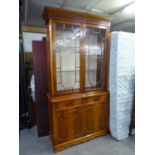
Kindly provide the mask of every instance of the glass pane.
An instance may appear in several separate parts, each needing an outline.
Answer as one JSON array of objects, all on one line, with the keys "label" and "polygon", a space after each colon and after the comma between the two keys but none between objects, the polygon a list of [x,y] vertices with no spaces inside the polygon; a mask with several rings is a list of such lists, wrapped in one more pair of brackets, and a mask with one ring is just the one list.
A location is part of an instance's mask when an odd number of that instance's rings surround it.
[{"label": "glass pane", "polygon": [[105,36],[105,31],[104,29],[94,28],[86,28],[86,44],[85,53],[85,67],[86,65],[85,74],[85,86],[86,88],[99,87],[103,87],[104,85],[104,70],[103,66],[104,58],[104,54]]},{"label": "glass pane", "polygon": [[80,27],[78,26],[69,25],[61,24],[56,24],[56,48],[56,67],[57,85],[57,91],[79,91],[79,83],[80,79],[79,75],[80,59]]}]

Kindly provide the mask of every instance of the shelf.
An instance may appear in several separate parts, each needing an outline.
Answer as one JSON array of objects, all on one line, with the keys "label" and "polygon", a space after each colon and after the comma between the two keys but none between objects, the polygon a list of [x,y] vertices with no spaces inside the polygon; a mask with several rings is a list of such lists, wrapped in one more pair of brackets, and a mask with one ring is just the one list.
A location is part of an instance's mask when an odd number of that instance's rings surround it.
[{"label": "shelf", "polygon": [[74,71],[71,70],[69,71],[55,71],[58,72],[64,72],[62,73],[66,72],[70,73],[71,72],[75,72],[76,71],[76,72],[81,70],[73,70]]},{"label": "shelf", "polygon": [[56,46],[57,49],[57,47],[62,48],[81,48],[79,47],[66,46]]},{"label": "shelf", "polygon": [[[68,71],[70,70],[64,71],[58,71],[58,70],[55,72],[75,72],[75,70],[72,70]],[[91,70],[84,70],[87,72],[96,72],[98,70],[93,69]],[[81,70],[76,70],[76,72],[79,71]]]}]

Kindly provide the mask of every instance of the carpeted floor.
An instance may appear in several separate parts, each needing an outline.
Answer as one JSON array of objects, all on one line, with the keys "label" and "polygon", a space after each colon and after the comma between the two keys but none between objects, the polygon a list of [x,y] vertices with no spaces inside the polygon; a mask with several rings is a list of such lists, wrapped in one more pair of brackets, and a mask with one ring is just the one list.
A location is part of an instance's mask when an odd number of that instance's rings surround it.
[{"label": "carpeted floor", "polygon": [[35,126],[34,128],[30,129],[26,129],[21,131],[20,134],[20,155],[134,155],[135,153],[135,136],[132,136],[122,141],[117,141],[114,139],[109,135],[101,137],[96,138],[94,139],[78,145],[72,146],[60,152],[56,153],[53,152],[49,137],[49,136],[38,138],[37,135],[37,130]]}]

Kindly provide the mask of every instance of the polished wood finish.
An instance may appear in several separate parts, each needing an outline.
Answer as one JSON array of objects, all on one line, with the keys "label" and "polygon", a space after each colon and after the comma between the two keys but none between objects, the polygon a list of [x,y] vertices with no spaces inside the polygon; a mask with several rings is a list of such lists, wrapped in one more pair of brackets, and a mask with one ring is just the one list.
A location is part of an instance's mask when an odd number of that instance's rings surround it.
[{"label": "polished wood finish", "polygon": [[62,150],[67,147],[71,145],[80,143],[81,142],[86,141],[95,137],[108,134],[109,130],[108,123],[109,119],[109,93],[107,92],[98,92],[94,93],[85,93],[68,95],[56,97],[52,97],[48,95],[49,104],[50,110],[49,108],[50,126],[50,135],[52,140],[53,146],[54,151],[56,152]]},{"label": "polished wood finish", "polygon": [[107,116],[108,118],[107,113],[108,109],[107,108],[107,104],[106,104],[103,102],[94,102],[96,103],[89,104],[86,108],[86,125],[85,134],[88,134],[93,133],[99,131],[106,130],[108,125],[107,124]]},{"label": "polished wood finish", "polygon": [[58,8],[45,7],[43,14],[43,18],[45,19],[46,23],[48,23],[50,18],[60,20],[72,21],[80,23],[84,22],[82,23],[94,24],[95,26],[95,24],[100,26],[100,27],[102,26],[109,27],[110,25],[111,20],[108,18],[102,16],[98,16],[91,14],[83,13],[74,11],[66,10]]},{"label": "polished wood finish", "polygon": [[48,33],[46,31],[48,30],[45,28],[36,27],[28,26],[22,26],[22,32],[26,32],[37,33]]},{"label": "polished wood finish", "polygon": [[64,110],[60,110],[56,111],[57,122],[58,130],[58,135],[57,140],[58,144],[63,142],[77,138],[83,136],[83,111],[82,106],[80,107],[76,107],[68,108]]},{"label": "polished wood finish", "polygon": [[98,132],[94,132],[93,134],[89,134],[85,136],[82,136],[82,137],[67,141],[63,143],[61,143],[58,145],[54,145],[54,147],[53,147],[55,152],[61,151],[62,150],[67,147],[70,146],[84,142],[90,140],[99,136],[107,135],[109,133],[106,131],[100,131]]},{"label": "polished wood finish", "polygon": [[78,106],[83,104],[83,102],[81,98],[79,99],[73,100],[71,100],[67,101],[69,100],[66,101],[58,102],[55,106],[56,109],[66,109],[67,107],[67,109],[74,106]]},{"label": "polished wood finish", "polygon": [[[108,134],[109,128],[109,102],[108,79],[109,52],[108,45],[109,47],[108,39],[110,24],[110,20],[104,17],[97,16],[88,14],[71,11],[55,8],[45,8],[43,14],[44,19],[48,25],[47,38],[47,47],[48,51],[47,55],[48,63],[48,85],[49,87],[47,96],[48,96],[49,121],[50,129],[49,131],[54,151],[56,152],[62,150],[67,147],[82,142],[89,140],[98,136],[104,135]],[[72,91],[68,90],[60,92],[57,91],[56,65],[56,49],[55,47],[56,39],[55,35],[56,31],[56,23],[60,23],[68,25],[79,25],[80,29],[80,89]],[[105,54],[103,58],[104,62],[98,62],[97,61],[98,65],[104,65],[103,69],[104,75],[102,76],[105,86],[103,87],[87,88],[86,90],[85,83],[85,58],[86,27],[99,28],[105,29],[105,45],[104,52]]]},{"label": "polished wood finish", "polygon": [[110,49],[110,45],[111,35],[109,28],[107,28],[106,31],[106,39],[105,54],[105,61],[103,62],[105,62],[104,66],[105,70],[105,88],[108,88],[109,86],[109,58],[110,54],[109,53]]}]

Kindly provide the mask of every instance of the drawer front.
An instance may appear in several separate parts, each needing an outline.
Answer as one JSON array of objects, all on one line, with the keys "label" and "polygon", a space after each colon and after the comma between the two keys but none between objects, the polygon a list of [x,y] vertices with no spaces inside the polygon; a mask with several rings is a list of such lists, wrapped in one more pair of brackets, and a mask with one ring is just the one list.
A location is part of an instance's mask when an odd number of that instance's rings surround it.
[{"label": "drawer front", "polygon": [[108,95],[102,95],[98,96],[94,96],[85,98],[85,102],[87,103],[96,102],[103,102],[107,101],[108,97]]},{"label": "drawer front", "polygon": [[82,99],[78,99],[74,100],[69,100],[55,103],[56,110],[57,109],[62,109],[66,108],[73,107],[77,106],[82,105],[83,102]]}]

